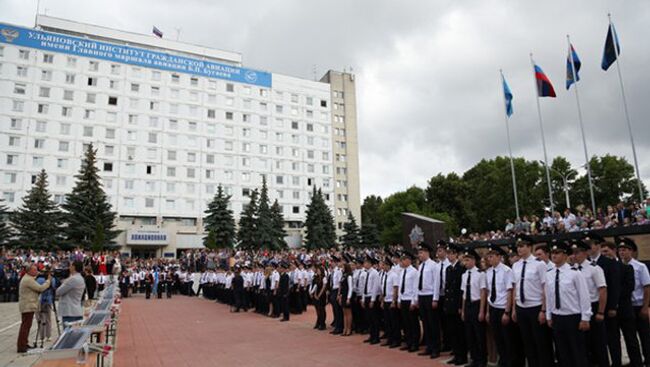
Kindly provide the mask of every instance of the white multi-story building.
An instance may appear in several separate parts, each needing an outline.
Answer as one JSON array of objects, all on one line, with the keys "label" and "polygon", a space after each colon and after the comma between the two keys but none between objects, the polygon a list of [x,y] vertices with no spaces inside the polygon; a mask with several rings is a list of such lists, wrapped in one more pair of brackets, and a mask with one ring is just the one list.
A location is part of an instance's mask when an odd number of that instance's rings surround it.
[{"label": "white multi-story building", "polygon": [[322,188],[331,209],[335,212],[331,84],[244,68],[239,54],[39,15],[36,30],[0,23],[0,191],[10,209],[20,206],[38,171],[45,169],[49,175],[50,190],[59,204],[72,189],[85,147],[91,143],[98,149],[98,162],[105,190],[118,217],[118,228],[124,230],[117,240],[125,252],[136,252],[142,255],[175,256],[178,249],[201,247],[204,210],[220,184],[231,197],[232,209],[237,217],[248,200],[249,192],[261,186],[262,177],[266,176],[271,201],[277,199],[282,206],[291,245],[300,245],[302,224],[313,187]]}]

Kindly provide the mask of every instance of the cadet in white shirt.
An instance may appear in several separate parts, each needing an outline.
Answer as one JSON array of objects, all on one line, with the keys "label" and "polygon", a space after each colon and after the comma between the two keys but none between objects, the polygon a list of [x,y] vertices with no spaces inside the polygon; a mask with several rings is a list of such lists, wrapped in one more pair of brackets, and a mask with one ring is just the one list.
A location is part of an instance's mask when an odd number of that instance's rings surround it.
[{"label": "cadet in white shirt", "polygon": [[480,367],[487,367],[487,354],[485,322],[486,298],[486,280],[485,273],[481,272],[476,265],[480,262],[481,258],[475,250],[467,248],[464,252],[463,261],[466,270],[461,279],[461,288],[463,291],[463,306],[461,310],[461,317],[464,322],[471,360],[471,366]]},{"label": "cadet in white shirt", "polygon": [[607,285],[603,269],[590,261],[588,252],[591,248],[590,245],[578,239],[571,240],[571,249],[573,253],[571,258],[574,268],[578,270],[585,280],[589,294],[592,313],[590,324],[590,329],[587,333],[587,348],[589,364],[592,366],[609,367],[609,357],[607,353],[607,337],[605,323],[605,312],[607,304]]},{"label": "cadet in white shirt", "polygon": [[407,350],[410,352],[415,352],[419,349],[420,333],[417,306],[418,308],[418,283],[419,273],[417,269],[411,265],[416,256],[407,249],[402,252],[401,261],[402,269],[400,273],[398,281],[399,283],[398,298],[401,315],[402,324],[406,346],[399,349],[402,350]]},{"label": "cadet in white shirt", "polygon": [[446,351],[451,351],[451,337],[449,331],[449,326],[445,317],[443,318],[445,297],[445,288],[446,270],[450,263],[447,257],[447,243],[443,240],[438,240],[436,248],[436,258],[437,262],[440,266],[439,272],[440,274],[440,284],[439,289],[438,310],[440,322],[441,344],[441,352]]},{"label": "cadet in white shirt", "polygon": [[343,262],[339,258],[335,256],[330,256],[335,266],[332,272],[331,276],[329,301],[332,306],[334,319],[333,323],[334,329],[330,333],[335,335],[343,333],[343,311],[341,306],[337,300],[339,292],[340,285],[343,273],[342,270],[343,266]]},{"label": "cadet in white shirt", "polygon": [[556,268],[547,272],[545,292],[546,296],[546,317],[548,325],[553,329],[553,335],[555,343],[555,349],[560,367],[588,367],[584,332],[589,330],[589,324],[592,314],[589,293],[585,279],[577,269],[571,268],[567,262],[570,247],[563,241],[555,239],[550,249],[552,260]]},{"label": "cadet in white shirt", "polygon": [[533,241],[527,236],[521,235],[516,239],[517,251],[520,258],[512,267],[515,282],[513,291],[515,295],[516,305],[513,315],[513,321],[517,322],[521,332],[527,361],[529,367],[545,367],[551,365],[553,360],[552,341],[546,327],[546,323],[544,287],[546,280],[546,274],[547,268],[545,263],[536,259],[532,254]]},{"label": "cadet in white shirt", "polygon": [[377,302],[380,280],[379,274],[373,266],[377,264],[377,260],[370,256],[366,256],[364,260],[364,269],[365,275],[362,279],[363,303],[362,301],[361,306],[364,310],[365,319],[369,329],[369,338],[363,341],[374,345],[379,343],[380,311]]},{"label": "cadet in white shirt", "polygon": [[423,342],[427,348],[425,350],[418,355],[429,356],[433,359],[438,358],[440,349],[440,329],[439,322],[438,303],[441,279],[440,276],[440,265],[431,259],[433,248],[425,243],[421,243],[418,250],[418,255],[420,262],[418,269],[418,301],[419,315],[422,322],[423,332]]},{"label": "cadet in white shirt", "polygon": [[634,273],[634,289],[631,296],[631,301],[634,312],[634,316],[637,332],[641,341],[641,345],[642,353],[647,366],[650,362],[650,324],[649,320],[650,288],[650,274],[647,266],[634,258],[634,256],[637,251],[637,245],[632,239],[625,237],[615,239],[618,246],[617,250],[622,261],[626,264],[632,266]]},{"label": "cadet in white shirt", "polygon": [[511,327],[512,293],[514,278],[512,270],[503,263],[503,259],[507,256],[507,252],[497,245],[489,244],[488,248],[487,261],[490,266],[486,271],[487,290],[488,298],[488,320],[498,352],[499,358],[498,366],[501,367],[513,366],[513,344],[511,338]]}]

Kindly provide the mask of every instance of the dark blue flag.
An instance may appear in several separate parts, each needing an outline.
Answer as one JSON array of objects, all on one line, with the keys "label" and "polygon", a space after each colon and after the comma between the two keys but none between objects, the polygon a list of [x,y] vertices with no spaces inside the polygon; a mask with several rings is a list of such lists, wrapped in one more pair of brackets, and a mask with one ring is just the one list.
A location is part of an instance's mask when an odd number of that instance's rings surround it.
[{"label": "dark blue flag", "polygon": [[[579,71],[581,66],[581,62],[575,50],[572,45],[570,45],[569,52],[567,59],[566,82],[566,89],[568,90],[572,84],[580,80]],[[575,78],[573,73],[575,68]],[[573,68],[571,63],[573,59]]]},{"label": "dark blue flag", "polygon": [[620,53],[620,47],[617,35],[613,24],[610,23],[607,34],[601,66],[603,70],[607,70],[617,59],[617,57]]}]

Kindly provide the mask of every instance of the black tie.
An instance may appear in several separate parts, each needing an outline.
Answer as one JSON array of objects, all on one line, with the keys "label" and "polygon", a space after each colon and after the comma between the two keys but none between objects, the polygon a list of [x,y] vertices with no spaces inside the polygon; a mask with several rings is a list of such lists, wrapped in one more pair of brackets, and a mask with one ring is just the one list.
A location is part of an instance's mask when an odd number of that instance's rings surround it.
[{"label": "black tie", "polygon": [[558,269],[556,270],[555,285],[555,309],[559,309],[561,308],[560,291],[560,270]]},{"label": "black tie", "polygon": [[526,302],[524,289],[524,285],[525,273],[527,261],[524,261],[523,264],[521,273],[520,284],[520,299],[522,303],[525,303]]},{"label": "black tie", "polygon": [[421,291],[423,287],[423,276],[426,263],[427,262],[423,262],[422,265],[420,272],[419,282],[418,289]]},{"label": "black tie", "polygon": [[444,266],[444,262],[441,261],[440,266],[440,283],[439,290],[442,291],[443,289],[443,276]]},{"label": "black tie", "polygon": [[471,272],[469,269],[467,272],[468,275],[467,278],[465,294],[466,304],[467,305],[472,301],[471,294]]},{"label": "black tie", "polygon": [[370,274],[367,270],[366,272],[366,277],[364,289],[364,294],[365,296],[368,292],[368,286],[369,276]]},{"label": "black tie", "polygon": [[358,290],[360,278],[361,274],[359,274],[356,281],[356,287]]},{"label": "black tie", "polygon": [[403,276],[401,286],[400,293],[403,294],[404,294],[405,290],[405,283],[407,268],[404,268],[403,272]]},{"label": "black tie", "polygon": [[496,300],[497,295],[496,292],[496,269],[493,269],[493,275],[491,283],[491,289],[490,300],[493,304]]},{"label": "black tie", "polygon": [[382,294],[385,298],[386,294],[386,289],[387,277],[387,273],[384,273],[383,288],[383,294]]}]

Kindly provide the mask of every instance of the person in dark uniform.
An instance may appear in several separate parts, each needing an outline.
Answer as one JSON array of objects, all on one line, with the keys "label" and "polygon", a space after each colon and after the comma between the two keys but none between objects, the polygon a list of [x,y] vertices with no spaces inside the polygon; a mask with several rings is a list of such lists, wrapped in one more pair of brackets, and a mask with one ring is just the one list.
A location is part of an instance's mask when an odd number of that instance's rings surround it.
[{"label": "person in dark uniform", "polygon": [[447,254],[450,265],[446,268],[445,283],[445,301],[443,309],[444,317],[447,321],[451,348],[453,353],[453,358],[447,361],[446,364],[463,365],[467,363],[467,348],[464,330],[463,322],[461,318],[462,296],[461,281],[462,283],[462,276],[465,270],[461,262],[458,257],[460,253],[461,248],[454,244],[449,244],[447,248]]},{"label": "person in dark uniform", "polygon": [[162,299],[162,296],[164,292],[165,288],[167,274],[163,269],[159,269],[158,274],[158,280],[156,292],[156,295],[158,299]]},{"label": "person in dark uniform", "polygon": [[343,311],[343,331],[342,336],[350,336],[352,333],[352,313],[351,309],[352,289],[352,271],[350,263],[346,262],[343,267],[343,274],[339,289],[339,293],[337,296],[337,300]]},{"label": "person in dark uniform", "polygon": [[130,285],[130,276],[128,275],[128,271],[124,270],[121,274],[119,281],[120,292],[122,298],[127,298],[128,296],[128,292]]},{"label": "person in dark uniform", "polygon": [[631,239],[627,237],[616,238],[618,245],[618,251],[621,261],[633,268],[635,284],[631,297],[634,320],[639,339],[641,343],[641,349],[644,359],[645,366],[650,366],[650,324],[649,320],[650,306],[650,272],[647,266],[635,258],[638,249],[636,243]]},{"label": "person in dark uniform", "polygon": [[317,318],[314,329],[322,330],[326,330],[326,309],[327,299],[326,295],[327,281],[322,267],[316,265],[315,269],[315,273],[312,284],[312,289],[311,293],[312,297],[312,302],[316,310]]},{"label": "person in dark uniform", "polygon": [[440,274],[440,264],[435,262],[431,258],[434,249],[428,244],[424,243],[419,245],[418,254],[420,262],[418,269],[418,303],[419,315],[422,322],[423,334],[423,338],[422,343],[426,346],[425,350],[418,355],[429,356],[433,359],[438,358],[440,349],[440,329],[439,322],[438,303],[441,279]]},{"label": "person in dark uniform", "polygon": [[95,292],[97,288],[97,283],[96,279],[93,274],[91,268],[87,267],[84,278],[86,288],[87,292],[87,296],[89,300],[93,300],[94,298]]},{"label": "person in dark uniform", "polygon": [[470,351],[471,360],[470,367],[487,367],[487,349],[486,342],[485,313],[487,301],[486,291],[487,287],[485,273],[480,271],[477,265],[481,259],[477,252],[472,249],[465,249],[463,259],[463,263],[466,270],[462,277],[460,286],[463,291],[463,305],[461,311],[461,317],[464,321],[466,336]]},{"label": "person in dark uniform", "polygon": [[614,259],[601,255],[603,245],[606,241],[598,234],[592,232],[584,234],[583,241],[590,246],[589,251],[590,261],[602,269],[605,277],[607,292],[607,298],[604,323],[607,337],[607,343],[611,360],[612,367],[620,367],[622,356],[620,338],[620,334],[617,315],[620,296],[621,280],[621,268],[619,263]]},{"label": "person in dark uniform", "polygon": [[278,295],[282,313],[283,318],[279,321],[289,321],[290,310],[289,303],[289,293],[290,291],[289,276],[287,272],[288,267],[288,263],[282,262],[280,268],[280,278],[278,286]]},{"label": "person in dark uniform", "polygon": [[178,275],[174,274],[173,274],[171,270],[169,270],[166,275],[165,280],[166,295],[168,299],[172,298],[172,294],[174,289],[178,286],[179,283],[178,278],[179,280]]},{"label": "person in dark uniform", "polygon": [[[369,338],[363,341],[372,345],[380,343],[380,313],[377,302],[379,287],[380,276],[378,272],[373,266],[378,263],[376,259],[369,255],[368,254],[364,260],[364,266],[366,275],[362,284],[363,299],[362,306],[363,312],[365,316],[366,323],[369,329]],[[350,276],[350,287],[352,284]]]},{"label": "person in dark uniform", "polygon": [[240,312],[240,308],[245,308],[244,301],[244,291],[245,293],[244,286],[244,279],[238,266],[235,270],[235,274],[232,280],[232,285],[234,301],[234,312]]},{"label": "person in dark uniform", "polygon": [[589,330],[592,313],[589,293],[585,279],[578,269],[572,267],[567,263],[570,247],[564,240],[553,241],[550,247],[552,261],[556,267],[546,273],[545,289],[546,303],[546,318],[548,325],[552,327],[559,367],[587,367],[588,363],[585,345],[585,332]]},{"label": "person in dark uniform", "polygon": [[[630,266],[621,261],[617,261],[617,254],[616,245],[611,242],[606,242],[602,244],[602,255],[616,261],[619,266],[620,277],[621,281],[620,286],[620,297],[618,302],[617,319],[617,323],[620,329],[620,333],[617,329],[617,335],[623,334],[623,338],[625,342],[627,354],[630,361],[630,366],[642,366],[642,358],[638,339],[636,335],[636,330],[634,322],[634,310],[632,304],[632,294],[635,285],[634,274],[634,269]],[[612,366],[621,366],[621,359],[614,361],[612,359]]]},{"label": "person in dark uniform", "polygon": [[146,299],[150,299],[152,289],[152,285],[154,280],[153,275],[151,271],[151,269],[148,269],[146,273],[144,283],[145,281],[145,293]]}]

